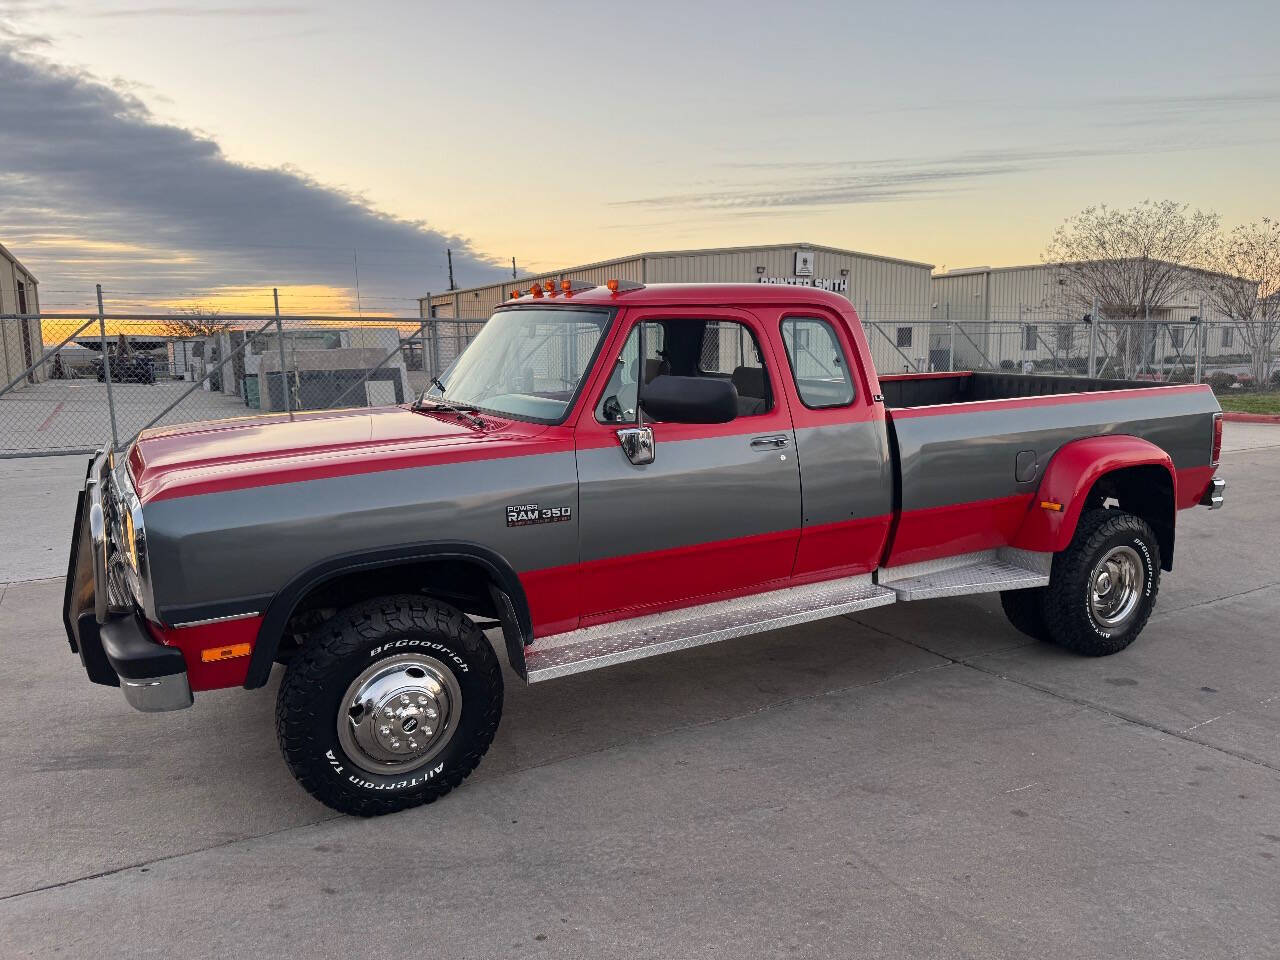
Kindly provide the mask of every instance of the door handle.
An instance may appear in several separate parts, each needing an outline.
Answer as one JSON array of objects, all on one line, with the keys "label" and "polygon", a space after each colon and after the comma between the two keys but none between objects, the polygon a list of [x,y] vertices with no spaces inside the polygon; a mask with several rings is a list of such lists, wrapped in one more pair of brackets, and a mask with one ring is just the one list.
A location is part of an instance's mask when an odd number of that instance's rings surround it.
[{"label": "door handle", "polygon": [[772,436],[758,437],[750,440],[750,447],[758,449],[780,449],[789,446],[789,438],[784,435],[774,435]]}]

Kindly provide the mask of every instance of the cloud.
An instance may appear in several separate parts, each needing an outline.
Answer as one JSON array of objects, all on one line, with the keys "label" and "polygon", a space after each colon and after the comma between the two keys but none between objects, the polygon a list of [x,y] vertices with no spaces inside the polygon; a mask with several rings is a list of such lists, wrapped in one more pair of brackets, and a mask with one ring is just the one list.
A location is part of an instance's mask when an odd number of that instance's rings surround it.
[{"label": "cloud", "polygon": [[[91,288],[94,282],[143,294],[193,294],[220,286],[299,285],[353,286],[357,255],[361,289],[368,297],[407,298],[446,288],[445,247],[450,247],[459,284],[481,283],[502,275],[502,269],[458,236],[377,210],[356,194],[319,183],[296,169],[253,167],[229,161],[216,142],[185,128],[158,123],[141,100],[82,71],[58,67],[33,54],[29,44],[0,39],[0,237],[42,280],[42,290]],[[123,248],[103,254],[113,243]]]},{"label": "cloud", "polygon": [[842,160],[813,160],[723,164],[727,177],[696,190],[617,201],[614,206],[658,210],[719,211],[743,216],[790,208],[825,209],[858,204],[906,201],[970,189],[983,181],[1054,168],[1069,162],[1106,157],[1147,155],[1221,147],[1225,142],[1149,136],[1139,142],[1126,143],[1111,139],[1098,146],[1083,147],[1073,144],[1048,145],[1032,149],[997,149],[961,152],[935,157],[907,157]]},{"label": "cloud", "polygon": [[99,10],[88,12],[81,15],[103,19],[156,18],[236,18],[245,17],[256,18],[301,16],[313,12],[302,6],[267,6],[245,7],[221,6],[203,7],[193,6],[160,6]]}]

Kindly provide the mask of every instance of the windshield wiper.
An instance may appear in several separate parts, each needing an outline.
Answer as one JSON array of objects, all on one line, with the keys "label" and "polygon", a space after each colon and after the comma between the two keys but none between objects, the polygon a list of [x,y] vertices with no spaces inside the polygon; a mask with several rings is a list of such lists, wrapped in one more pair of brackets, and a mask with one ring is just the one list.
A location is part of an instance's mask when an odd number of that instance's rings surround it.
[{"label": "windshield wiper", "polygon": [[[474,415],[475,407],[460,405],[440,397],[427,397],[425,391],[410,408],[416,412],[432,408],[449,410],[469,425],[482,431],[486,429],[484,421]],[[438,377],[432,377],[430,383],[435,386],[443,393],[445,389]]]}]

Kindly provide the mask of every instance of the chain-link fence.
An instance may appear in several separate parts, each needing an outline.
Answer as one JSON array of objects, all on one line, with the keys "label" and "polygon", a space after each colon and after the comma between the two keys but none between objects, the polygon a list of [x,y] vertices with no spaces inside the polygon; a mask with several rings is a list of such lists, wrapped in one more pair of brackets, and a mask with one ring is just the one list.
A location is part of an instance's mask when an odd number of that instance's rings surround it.
[{"label": "chain-link fence", "polygon": [[398,317],[276,316],[203,317],[161,314],[110,315],[46,314],[0,316],[0,347],[23,332],[22,342],[35,342],[30,362],[25,354],[4,369],[8,375],[0,387],[0,457],[88,452],[112,441],[121,449],[147,427],[184,422],[214,421],[260,414],[403,403],[417,395],[454,360],[482,327],[480,323]]},{"label": "chain-link fence", "polygon": [[[0,457],[90,451],[112,440],[120,449],[149,426],[277,413],[406,402],[444,372],[483,327],[484,321],[434,318],[263,315],[203,317],[188,314],[91,314],[0,316],[0,351],[6,364],[0,390]],[[858,304],[874,362],[880,373],[985,370],[1173,382],[1207,382],[1279,389],[1280,384],[1253,384],[1250,352],[1233,323],[1212,319],[1179,321],[1041,317],[1025,311],[995,320],[948,319],[916,306]]]}]

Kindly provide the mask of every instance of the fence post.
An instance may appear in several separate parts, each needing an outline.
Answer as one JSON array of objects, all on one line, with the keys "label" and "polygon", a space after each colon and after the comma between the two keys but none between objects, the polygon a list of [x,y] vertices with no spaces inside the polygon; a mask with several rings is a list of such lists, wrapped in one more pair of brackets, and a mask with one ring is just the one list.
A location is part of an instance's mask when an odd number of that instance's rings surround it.
[{"label": "fence post", "polygon": [[1091,379],[1096,377],[1097,337],[1098,325],[1100,321],[1098,300],[1094,298],[1090,322],[1088,362],[1088,375]]},{"label": "fence post", "polygon": [[[432,375],[428,373],[428,360],[427,327],[424,322],[420,328],[420,335],[422,350],[422,367],[425,382],[424,386],[424,390],[430,386],[430,379]],[[432,293],[428,291],[425,298],[426,306],[426,317],[421,316],[421,309],[420,312],[420,319],[424,320],[430,316],[431,302]]]},{"label": "fence post", "polygon": [[1206,334],[1206,325],[1203,299],[1200,299],[1196,328],[1195,361],[1194,367],[1195,369],[1194,382],[1199,384],[1202,380],[1204,345]]},{"label": "fence post", "polygon": [[955,325],[950,319],[950,304],[948,300],[946,307],[946,315],[948,323],[949,333],[948,368],[948,372],[953,372],[955,368],[954,364],[955,350]]},{"label": "fence post", "polygon": [[432,377],[437,378],[441,377],[439,339],[439,324],[434,312],[434,306],[429,303],[428,310],[428,316],[431,332],[432,354]]},{"label": "fence post", "polygon": [[273,288],[273,296],[275,317],[278,341],[282,394],[287,412],[292,416],[293,408],[288,382],[286,362],[286,353],[279,307],[278,288]]},{"label": "fence post", "polygon": [[96,292],[100,341],[103,358],[104,379],[107,387],[107,398],[111,429],[112,451],[118,450],[118,435],[116,411],[114,403],[109,351],[105,331],[105,322],[102,289],[101,284],[96,284]]}]

